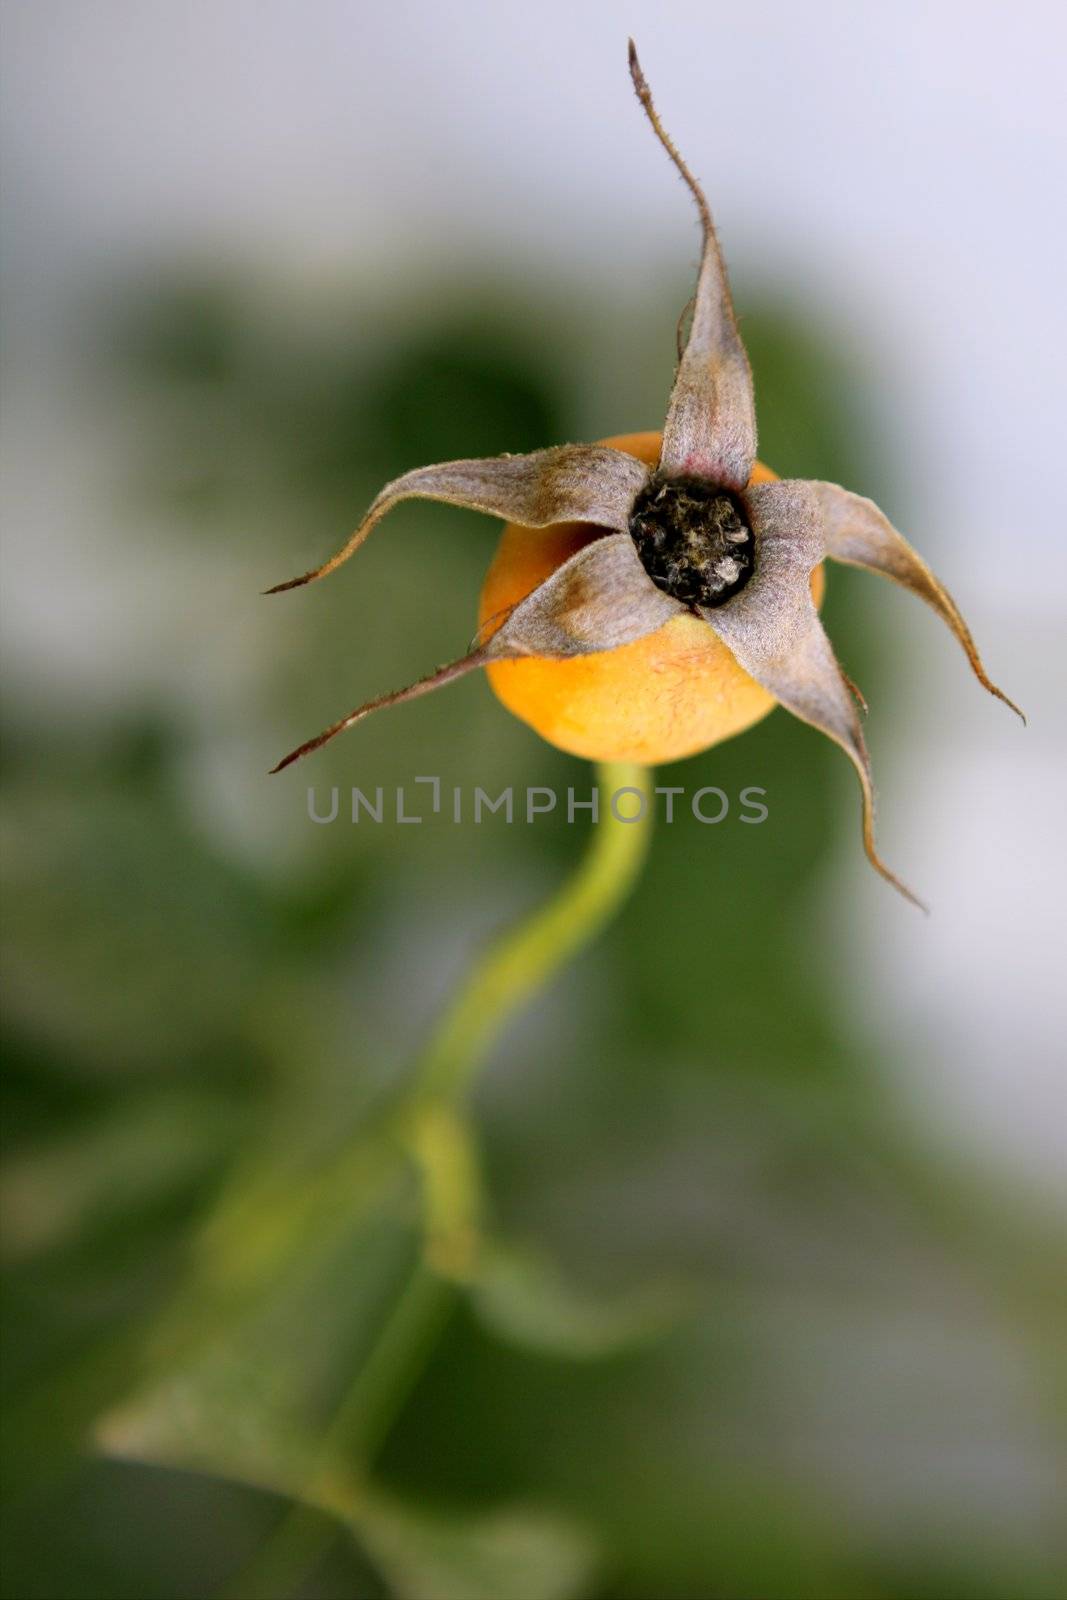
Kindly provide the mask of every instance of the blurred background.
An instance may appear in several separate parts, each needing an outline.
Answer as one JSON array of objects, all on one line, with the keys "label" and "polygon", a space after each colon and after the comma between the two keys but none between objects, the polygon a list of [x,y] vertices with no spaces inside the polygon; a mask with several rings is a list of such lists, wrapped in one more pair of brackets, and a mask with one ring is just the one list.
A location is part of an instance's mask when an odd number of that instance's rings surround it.
[{"label": "blurred background", "polygon": [[[561,4],[209,0],[3,0],[3,734],[5,1594],[55,1600],[232,1595],[415,1600],[1038,1600],[1064,1593],[1065,1148],[1061,678],[1064,510],[1062,13],[1050,4]],[[566,877],[588,837],[557,816],[533,825],[312,825],[306,791],[413,784],[588,786],[589,768],[545,746],[473,679],[367,725],[281,778],[264,776],[278,756],[362,699],[410,680],[467,645],[496,527],[460,511],[408,505],[328,585],[268,602],[259,591],[331,552],[384,481],[413,465],[659,426],[699,244],[693,215],[633,101],[624,57],[632,31],[664,117],[715,206],[756,376],[763,457],[782,474],[833,478],[874,497],[936,567],[969,618],[991,673],[1030,714],[1027,730],[972,682],[959,649],[924,608],[872,576],[832,571],[825,617],[847,671],[865,688],[885,856],[934,908],[924,921],[865,866],[852,773],[834,748],[779,711],[745,737],[665,771],[661,783],[767,788],[767,824],[660,827],[639,889],[610,932],[505,1032],[474,1097],[499,1271],[420,1321],[400,1378],[379,1356],[419,1270],[411,1182],[375,1180],[378,1119],[476,953]],[[279,1545],[325,1437],[349,1448],[339,1412],[376,1437],[369,1477]]]}]

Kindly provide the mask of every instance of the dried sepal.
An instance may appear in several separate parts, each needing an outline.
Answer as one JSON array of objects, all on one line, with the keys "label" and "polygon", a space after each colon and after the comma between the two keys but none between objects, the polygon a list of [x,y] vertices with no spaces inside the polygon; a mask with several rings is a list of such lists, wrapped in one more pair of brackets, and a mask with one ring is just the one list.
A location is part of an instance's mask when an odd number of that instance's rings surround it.
[{"label": "dried sepal", "polygon": [[500,657],[538,656],[564,658],[616,649],[646,636],[686,610],[685,606],[656,587],[646,575],[629,534],[610,534],[585,546],[553,572],[544,582],[514,607],[487,647]]},{"label": "dried sepal", "polygon": [[494,661],[530,657],[567,658],[612,650],[650,634],[686,609],[649,582],[628,534],[610,534],[583,547],[511,610],[491,637],[464,657],[409,686],[363,704],[285,757],[272,771],[277,773],[377,711],[416,699]]},{"label": "dried sepal", "polygon": [[702,190],[661,123],[631,39],[629,47],[630,68],[635,90],[655,133],[692,194],[698,210],[703,233],[703,247],[689,335],[680,358],[664,427],[660,467],[665,475],[698,477],[735,491],[745,488],[756,456],[756,424],[752,379],[748,358],[738,330],[725,265],[708,203]]},{"label": "dried sepal", "polygon": [[648,478],[648,469],[631,455],[601,445],[564,445],[521,455],[457,461],[415,469],[386,485],[346,544],[331,559],[301,576],[273,587],[267,593],[283,592],[326,576],[349,558],[388,511],[405,499],[422,498],[464,507],[537,528],[560,522],[583,521],[621,532],[626,529],[633,500]]},{"label": "dried sepal", "polygon": [[340,734],[374,713],[421,697],[485,665],[491,657],[487,649],[473,651],[466,657],[444,666],[413,684],[378,697],[361,705],[311,739],[296,748],[270,769],[271,774],[279,773],[297,761],[317,750]]},{"label": "dried sepal", "polygon": [[851,686],[839,666],[811,597],[810,574],[823,556],[823,530],[819,501],[812,486],[797,480],[755,486],[742,497],[756,538],[757,564],[751,583],[727,604],[701,613],[747,672],[793,714],[833,738],[851,759],[861,782],[863,841],[869,859],[878,872],[916,906],[922,904],[878,856],[874,833],[875,802],[869,759]]},{"label": "dried sepal", "polygon": [[919,555],[871,500],[827,482],[812,482],[824,519],[827,555],[840,562],[865,568],[889,577],[925,601],[949,627],[965,651],[974,675],[989,692],[1009,706],[1025,722],[1025,715],[987,675],[969,629],[954,600]]}]

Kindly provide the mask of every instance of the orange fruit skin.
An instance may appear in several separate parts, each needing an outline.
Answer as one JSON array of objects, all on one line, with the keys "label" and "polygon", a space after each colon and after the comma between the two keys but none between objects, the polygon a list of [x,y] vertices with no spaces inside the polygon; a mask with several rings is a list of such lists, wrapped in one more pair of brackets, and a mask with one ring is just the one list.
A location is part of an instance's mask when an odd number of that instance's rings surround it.
[{"label": "orange fruit skin", "polygon": [[[742,669],[729,649],[703,620],[687,614],[675,617],[649,636],[609,651],[566,659],[532,658],[491,663],[486,670],[491,686],[503,705],[557,748],[591,760],[654,765],[696,754],[754,725],[776,705],[774,698]],[[478,612],[483,637],[490,637],[506,611],[528,595],[564,561],[604,532],[585,523],[568,523],[538,529],[506,524],[484,583]],[[654,431],[616,436],[601,442],[654,466],[659,462],[661,434]],[[749,483],[773,482],[777,475],[757,461]],[[821,566],[812,575],[813,598],[820,605],[825,584]]]}]

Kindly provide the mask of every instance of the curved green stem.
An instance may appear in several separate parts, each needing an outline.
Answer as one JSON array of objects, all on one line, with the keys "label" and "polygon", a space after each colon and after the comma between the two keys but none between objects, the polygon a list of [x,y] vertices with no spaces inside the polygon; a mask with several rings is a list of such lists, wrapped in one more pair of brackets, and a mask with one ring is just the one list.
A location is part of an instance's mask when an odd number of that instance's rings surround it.
[{"label": "curved green stem", "polygon": [[[490,949],[470,974],[461,991],[448,1008],[418,1067],[417,1085],[427,1096],[456,1098],[467,1090],[502,1027],[574,954],[598,935],[630,892],[646,856],[651,832],[651,769],[630,764],[605,764],[597,768],[599,814],[590,848],[576,872],[553,899]],[[636,807],[632,793],[620,798],[616,811],[612,799],[622,790],[635,791],[640,805]]]},{"label": "curved green stem", "polygon": [[[599,810],[590,847],[573,875],[549,902],[492,946],[476,965],[446,1012],[417,1064],[397,1121],[401,1142],[422,1172],[424,1251],[404,1293],[350,1387],[323,1442],[322,1471],[326,1479],[345,1456],[344,1475],[365,1473],[430,1355],[456,1287],[475,1275],[484,1203],[475,1140],[461,1104],[497,1037],[516,1012],[605,927],[632,889],[648,852],[652,819],[651,769],[612,763],[597,768]],[[290,1592],[329,1542],[330,1530],[307,1508],[317,1497],[311,1493],[290,1511],[253,1564],[240,1575],[228,1594]]]},{"label": "curved green stem", "polygon": [[498,940],[477,963],[446,1012],[417,1065],[407,1109],[405,1143],[422,1172],[428,1262],[449,1277],[469,1278],[475,1269],[483,1203],[477,1153],[461,1104],[494,1043],[513,1016],[580,950],[590,943],[611,919],[633,887],[647,854],[652,826],[652,774],[649,768],[619,763],[597,768],[598,810],[591,845],[572,876],[548,903]]}]

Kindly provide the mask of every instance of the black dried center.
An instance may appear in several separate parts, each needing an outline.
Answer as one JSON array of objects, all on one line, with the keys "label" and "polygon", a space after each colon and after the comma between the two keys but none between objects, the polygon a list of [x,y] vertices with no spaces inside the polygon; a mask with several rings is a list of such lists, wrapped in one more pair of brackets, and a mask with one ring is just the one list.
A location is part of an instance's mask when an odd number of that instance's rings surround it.
[{"label": "black dried center", "polygon": [[745,586],[754,569],[754,539],[735,497],[703,481],[691,479],[665,479],[654,475],[633,504],[629,527],[640,561],[656,586],[687,605],[710,607],[721,605]]}]

